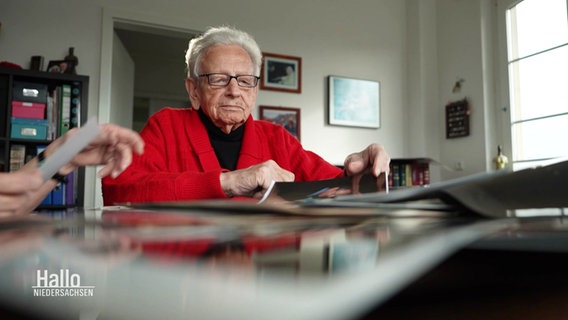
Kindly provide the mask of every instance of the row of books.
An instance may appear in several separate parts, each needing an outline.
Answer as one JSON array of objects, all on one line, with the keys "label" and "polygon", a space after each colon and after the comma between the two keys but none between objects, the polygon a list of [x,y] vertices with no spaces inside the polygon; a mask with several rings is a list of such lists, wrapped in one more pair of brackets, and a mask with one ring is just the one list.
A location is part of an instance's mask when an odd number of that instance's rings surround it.
[{"label": "row of books", "polygon": [[[77,183],[76,178],[76,172],[73,172],[67,176],[67,182],[64,184],[58,184],[46,197],[41,204],[42,205],[64,206],[69,205],[75,205],[77,196],[75,188]],[[34,146],[34,150],[26,150],[26,145],[16,144],[11,146],[10,153],[10,171],[15,171],[23,167],[25,163],[45,149],[45,146]],[[32,148],[32,146],[27,146],[28,148]]]},{"label": "row of books", "polygon": [[417,160],[392,161],[390,166],[389,181],[389,187],[397,188],[398,187],[423,186],[430,184],[430,176],[429,161],[421,159],[415,159]]},{"label": "row of books", "polygon": [[16,144],[11,146],[10,151],[10,164],[9,166],[10,172],[14,172],[18,170],[22,167],[23,167],[26,162],[29,161],[29,156],[27,160],[26,158],[26,147],[27,146],[23,145]]},{"label": "row of books", "polygon": [[80,114],[81,92],[80,83],[74,82],[71,84],[62,84],[61,86],[57,86],[50,94],[47,100],[46,114],[47,124],[47,140],[54,140],[57,136],[65,134],[70,129],[79,125]]}]

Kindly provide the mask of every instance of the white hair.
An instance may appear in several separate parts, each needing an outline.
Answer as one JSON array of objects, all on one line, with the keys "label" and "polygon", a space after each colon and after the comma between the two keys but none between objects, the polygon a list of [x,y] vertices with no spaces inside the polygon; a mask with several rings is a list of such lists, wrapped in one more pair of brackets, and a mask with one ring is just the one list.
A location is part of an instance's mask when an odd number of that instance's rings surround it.
[{"label": "white hair", "polygon": [[227,26],[209,28],[204,34],[189,41],[188,51],[186,51],[185,60],[187,67],[187,77],[197,78],[199,74],[199,62],[203,53],[209,48],[216,45],[237,45],[243,48],[248,54],[253,64],[253,68],[254,75],[260,76],[262,57],[262,53],[257,43],[251,35],[243,31]]}]

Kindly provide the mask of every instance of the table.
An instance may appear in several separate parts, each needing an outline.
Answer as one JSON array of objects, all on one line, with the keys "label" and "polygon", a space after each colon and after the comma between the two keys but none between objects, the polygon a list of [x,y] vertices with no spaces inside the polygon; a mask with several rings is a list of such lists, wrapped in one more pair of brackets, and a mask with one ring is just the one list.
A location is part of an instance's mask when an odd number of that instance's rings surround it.
[{"label": "table", "polygon": [[[565,291],[566,249],[568,245],[567,224],[563,217],[487,219],[474,215],[424,212],[402,218],[343,216],[314,217],[189,210],[147,210],[119,207],[97,210],[71,210],[46,212],[23,219],[0,223],[0,309],[5,315],[17,318],[96,319],[334,319],[415,318],[464,318],[474,310],[472,318],[489,314],[500,318],[519,315],[516,300],[525,303],[530,296],[550,297],[555,303]],[[551,311],[555,316],[568,314],[558,307]],[[551,309],[537,306],[533,308],[541,314]],[[509,308],[496,308],[505,303]]]}]

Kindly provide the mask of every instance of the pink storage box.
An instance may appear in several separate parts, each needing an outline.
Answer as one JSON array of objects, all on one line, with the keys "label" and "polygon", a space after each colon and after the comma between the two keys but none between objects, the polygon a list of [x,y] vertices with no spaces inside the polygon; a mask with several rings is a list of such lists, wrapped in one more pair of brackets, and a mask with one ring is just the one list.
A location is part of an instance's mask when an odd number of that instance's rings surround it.
[{"label": "pink storage box", "polygon": [[46,104],[42,103],[28,102],[12,101],[12,117],[18,118],[39,119],[45,119],[45,114]]}]

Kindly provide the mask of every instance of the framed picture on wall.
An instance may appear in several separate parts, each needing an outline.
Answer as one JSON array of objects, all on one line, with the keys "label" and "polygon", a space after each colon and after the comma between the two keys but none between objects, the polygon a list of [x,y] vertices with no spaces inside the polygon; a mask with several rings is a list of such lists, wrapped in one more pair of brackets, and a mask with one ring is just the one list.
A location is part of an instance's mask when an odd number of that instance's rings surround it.
[{"label": "framed picture on wall", "polygon": [[377,81],[365,80],[334,76],[328,76],[328,120],[330,125],[370,128],[380,128],[380,83]]},{"label": "framed picture on wall", "polygon": [[467,98],[457,101],[451,102],[446,105],[446,139],[456,138],[461,137],[469,136],[470,132],[470,119],[471,109]]},{"label": "framed picture on wall", "polygon": [[262,120],[281,125],[291,134],[297,138],[300,142],[300,109],[298,108],[281,107],[263,106],[259,106],[259,119]]},{"label": "framed picture on wall", "polygon": [[292,56],[269,53],[263,53],[263,60],[261,74],[261,79],[260,88],[264,90],[271,90],[296,93],[301,93],[301,58]]}]

